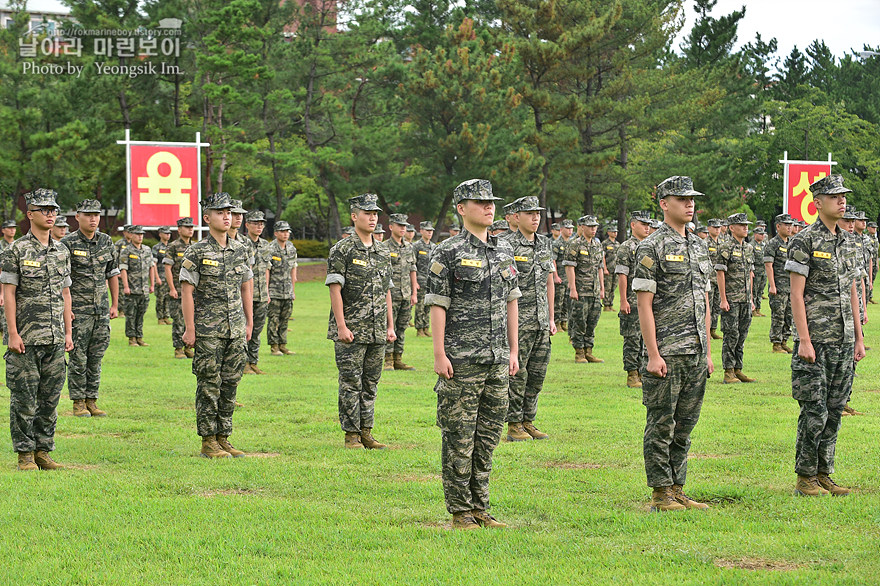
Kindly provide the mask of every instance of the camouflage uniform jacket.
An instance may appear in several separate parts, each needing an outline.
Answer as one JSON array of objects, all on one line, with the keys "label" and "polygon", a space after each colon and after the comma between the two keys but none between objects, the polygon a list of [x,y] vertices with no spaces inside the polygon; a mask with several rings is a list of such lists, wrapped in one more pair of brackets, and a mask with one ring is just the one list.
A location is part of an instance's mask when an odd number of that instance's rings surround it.
[{"label": "camouflage uniform jacket", "polygon": [[753,268],[753,262],[754,252],[751,244],[744,240],[742,244],[737,243],[736,239],[732,238],[721,244],[716,263],[713,269],[725,272],[725,293],[728,303],[748,303],[752,301],[751,295],[752,283],[751,275]]},{"label": "camouflage uniform jacket", "polygon": [[552,248],[558,276],[565,282],[566,277],[563,263],[565,259],[565,252],[568,244],[571,240],[571,238],[567,241],[560,237],[552,241]]},{"label": "camouflage uniform jacket", "polygon": [[789,250],[791,239],[785,241],[777,234],[768,242],[764,252],[764,263],[771,262],[773,267],[775,286],[778,294],[784,294],[790,292],[790,280],[785,268]]},{"label": "camouflage uniform jacket", "polygon": [[709,278],[713,271],[705,242],[693,233],[683,237],[664,222],[660,228],[640,243],[636,253],[637,261],[635,274],[632,285],[633,290],[654,293],[653,308],[657,343],[660,354],[666,356],[705,353],[708,347],[706,336],[706,295],[711,286]]},{"label": "camouflage uniform jacket", "polygon": [[613,274],[615,265],[617,252],[619,248],[620,244],[617,240],[611,240],[610,238],[606,238],[602,243],[605,259],[606,268],[608,268],[609,272]]},{"label": "camouflage uniform jacket", "polygon": [[270,242],[261,238],[254,241],[248,238],[248,243],[250,255],[253,259],[252,270],[254,274],[254,282],[253,303],[258,303],[268,302],[270,298],[269,295],[268,282],[266,278],[266,272],[269,267],[271,254],[270,249]]},{"label": "camouflage uniform jacket", "polygon": [[180,276],[181,281],[194,285],[194,318],[197,337],[224,338],[244,338],[246,334],[246,324],[241,295],[241,285],[254,277],[248,263],[250,251],[236,240],[227,238],[227,246],[222,249],[211,233],[206,238],[191,245],[184,254]]},{"label": "camouflage uniform jacket", "polygon": [[853,242],[858,257],[861,258],[861,267],[863,271],[862,277],[867,278],[868,276],[868,269],[871,261],[870,242],[869,243],[870,238],[865,231],[861,234],[855,233],[853,235]]},{"label": "camouflage uniform jacket", "polygon": [[579,296],[588,296],[599,297],[601,280],[599,272],[604,257],[601,243],[580,237],[576,237],[569,240],[565,253],[563,265],[575,267],[575,287]]},{"label": "camouflage uniform jacket", "polygon": [[159,282],[164,284],[165,280],[164,269],[164,257],[166,253],[168,245],[164,244],[161,241],[151,248],[155,264],[157,267]]},{"label": "camouflage uniform jacket", "polygon": [[761,242],[754,241],[751,243],[754,251],[753,254],[753,270],[756,276],[760,274],[764,274],[766,271],[764,263],[764,255],[767,244],[768,244],[766,240]]},{"label": "camouflage uniform jacket", "polygon": [[417,271],[416,261],[413,246],[403,239],[398,245],[393,238],[390,238],[382,243],[388,251],[392,269],[392,285],[391,294],[393,300],[402,300],[409,299],[412,293],[411,272]]},{"label": "camouflage uniform jacket", "polygon": [[464,228],[461,233],[439,244],[433,255],[425,304],[429,306],[437,305],[446,309],[445,350],[451,364],[501,364],[509,361],[510,351],[507,335],[507,303],[523,296],[517,284],[517,271],[512,248],[505,240],[490,236],[485,243]]},{"label": "camouflage uniform jacket", "polygon": [[[328,267],[325,285],[340,284],[343,304],[343,315],[346,327],[351,331],[357,344],[385,344],[388,328],[388,309],[386,297],[391,287],[391,264],[387,249],[374,239],[372,246],[366,247],[356,234],[338,242],[331,248],[328,258]],[[331,309],[329,320],[327,338],[338,342],[338,327],[334,315]]]},{"label": "camouflage uniform jacket", "polygon": [[804,300],[810,339],[816,343],[843,343],[852,344],[854,340],[854,326],[851,302],[851,287],[860,270],[854,257],[850,239],[845,231],[838,227],[837,234],[832,234],[821,220],[816,221],[789,240],[788,258],[784,270],[805,276]]},{"label": "camouflage uniform jacket", "polygon": [[291,242],[287,242],[283,250],[276,239],[269,243],[269,276],[268,291],[270,299],[293,299],[294,292],[291,277],[292,270],[298,266],[297,259],[297,250]]},{"label": "camouflage uniform jacket", "polygon": [[60,240],[70,252],[71,280],[70,289],[73,315],[109,315],[109,306],[107,280],[119,274],[118,261],[115,248],[109,235],[97,231],[92,239],[88,240],[81,231],[77,230]]},{"label": "camouflage uniform jacket", "polygon": [[0,282],[16,286],[16,319],[18,332],[25,345],[63,345],[65,336],[63,289],[70,287],[70,254],[67,248],[50,238],[47,248],[29,231],[25,236],[15,241],[3,254]]},{"label": "camouflage uniform jacket", "polygon": [[185,252],[192,243],[192,239],[190,244],[185,243],[182,239],[178,238],[172,242],[168,246],[163,260],[164,264],[171,266],[172,278],[173,284],[178,292],[180,291],[180,272]]},{"label": "camouflage uniform jacket", "polygon": [[2,256],[2,253],[6,251],[11,245],[12,243],[7,242],[5,238],[0,237],[0,256]]},{"label": "camouflage uniform jacket", "polygon": [[126,270],[128,283],[131,294],[149,295],[150,291],[150,271],[154,261],[151,249],[143,245],[138,248],[131,244],[122,246],[119,259],[119,271]]},{"label": "camouflage uniform jacket", "polygon": [[722,235],[719,235],[719,239],[715,240],[710,236],[704,241],[707,247],[710,263],[713,267],[710,281],[715,284],[717,284],[717,275],[714,270],[714,265],[716,265],[723,240]]},{"label": "camouflage uniform jacket", "polygon": [[512,247],[518,275],[517,280],[522,296],[518,299],[519,331],[549,330],[549,307],[547,281],[553,270],[552,259],[553,253],[550,239],[540,234],[534,234],[534,241],[530,241],[518,230],[513,236],[507,238],[507,243]]},{"label": "camouflage uniform jacket", "polygon": [[117,253],[117,257],[121,258],[121,251],[122,247],[131,243],[125,238],[121,236],[114,244]]},{"label": "camouflage uniform jacket", "polygon": [[437,245],[437,244],[431,241],[425,243],[423,239],[420,239],[415,243],[412,246],[416,261],[417,281],[422,290],[426,289],[427,285],[428,277],[430,266],[430,258]]},{"label": "camouflage uniform jacket", "polygon": [[636,237],[631,237],[620,245],[617,251],[613,272],[619,275],[621,274],[627,276],[627,285],[625,297],[631,308],[631,314],[637,314],[638,309],[637,304],[637,297],[632,288],[632,283],[636,268],[636,252],[640,243]]}]

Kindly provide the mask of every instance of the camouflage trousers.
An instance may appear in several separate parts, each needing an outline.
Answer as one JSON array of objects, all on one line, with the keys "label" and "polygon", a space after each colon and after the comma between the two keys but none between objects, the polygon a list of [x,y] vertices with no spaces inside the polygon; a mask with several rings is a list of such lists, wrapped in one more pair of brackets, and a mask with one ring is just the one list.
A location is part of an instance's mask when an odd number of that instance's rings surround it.
[{"label": "camouflage trousers", "polygon": [[260,337],[265,326],[267,318],[269,302],[253,302],[253,325],[251,338],[246,345],[246,359],[249,364],[257,364],[259,360]]},{"label": "camouflage trousers", "polygon": [[723,333],[722,350],[722,365],[724,369],[743,369],[743,350],[752,319],[750,302],[734,302],[730,304],[730,311],[721,313],[721,329]]},{"label": "camouflage trousers", "polygon": [[676,484],[685,485],[686,479],[688,454],[690,446],[690,436],[698,421],[705,391],[708,370],[706,356],[702,354],[663,356],[667,366],[667,374],[662,378],[647,372],[646,367],[642,368],[643,402],[647,409],[643,446],[647,483],[651,487],[662,487]]},{"label": "camouflage trousers", "polygon": [[426,284],[420,288],[417,294],[417,302],[414,313],[414,325],[416,329],[428,329],[430,326],[430,308],[424,304],[424,300],[427,284]]},{"label": "camouflage trousers", "polygon": [[617,275],[612,272],[609,274],[604,276],[604,283],[605,295],[603,299],[603,305],[606,307],[612,307],[614,303],[615,294],[618,282]]},{"label": "camouflage trousers", "polygon": [[77,314],[73,322],[72,333],[74,348],[69,354],[68,386],[70,400],[97,399],[102,369],[102,360],[110,342],[110,322],[109,315],[97,315]]},{"label": "camouflage trousers", "polygon": [[441,452],[442,478],[446,507],[449,513],[489,509],[489,479],[492,466],[492,455],[500,440],[508,407],[509,364],[455,364],[453,377],[448,380],[441,377],[434,387],[438,397],[437,424],[441,430],[442,442]]},{"label": "camouflage trousers", "polygon": [[392,314],[396,340],[392,342],[387,343],[385,352],[389,354],[393,353],[398,354],[404,354],[405,335],[410,319],[412,306],[408,297],[404,299],[392,299]]},{"label": "camouflage trousers", "polygon": [[554,305],[555,317],[557,323],[564,321],[568,321],[570,309],[570,291],[564,278],[562,283],[555,285]]},{"label": "camouflage trousers", "polygon": [[348,432],[359,432],[364,428],[372,428],[374,424],[374,409],[377,392],[377,387],[382,372],[385,349],[385,344],[371,344],[345,343],[336,341],[334,346],[336,363],[338,370],[338,404],[339,418],[342,430]]},{"label": "camouflage trousers", "polygon": [[756,272],[754,276],[753,287],[753,300],[756,310],[760,312],[763,293],[765,289],[767,281],[766,273],[762,272]]},{"label": "camouflage trousers", "polygon": [[10,427],[13,451],[17,452],[54,451],[54,437],[57,418],[56,409],[64,383],[66,371],[64,344],[56,345],[26,345],[24,354],[19,354],[7,349],[5,354],[6,366],[6,383],[10,391]]},{"label": "camouflage trousers", "polygon": [[293,299],[271,299],[268,304],[266,329],[267,333],[267,341],[269,345],[282,345],[287,344],[287,337],[288,323],[292,313]]},{"label": "camouflage trousers", "polygon": [[795,342],[792,357],[792,396],[801,405],[797,426],[795,472],[803,476],[811,476],[821,473],[830,474],[834,472],[834,461],[837,437],[841,422],[841,414],[851,392],[854,370],[853,361],[854,349],[853,344],[833,344],[813,343],[817,359],[811,365],[798,356],[799,342]]},{"label": "camouflage trousers", "polygon": [[183,317],[181,303],[180,299],[169,298],[169,305],[171,316],[173,321],[171,334],[173,346],[175,348],[184,348],[185,346],[182,337],[185,330],[185,322]]},{"label": "camouflage trousers", "polygon": [[143,322],[149,303],[149,296],[140,294],[123,295],[126,299],[125,324],[125,335],[129,338],[143,338]]},{"label": "camouflage trousers", "polygon": [[167,284],[163,282],[156,286],[155,290],[156,304],[156,315],[158,320],[166,319],[171,317],[169,305],[170,296],[169,292],[169,288]]},{"label": "camouflage trousers", "polygon": [[571,306],[569,319],[568,332],[574,349],[589,348],[594,347],[594,332],[602,311],[601,298],[594,296],[581,295],[579,300],[570,299]]},{"label": "camouflage trousers", "polygon": [[771,310],[771,323],[769,337],[771,343],[785,343],[791,335],[792,317],[789,291],[780,291],[776,289],[780,292],[775,295],[769,295],[769,302]]},{"label": "camouflage trousers", "polygon": [[619,329],[620,333],[623,338],[623,368],[625,372],[635,371],[639,371],[646,362],[646,350],[642,338],[637,311],[631,311],[629,314],[619,313],[620,324]]},{"label": "camouflage trousers", "polygon": [[509,388],[508,392],[509,402],[506,421],[511,422],[535,421],[537,412],[538,396],[542,389],[550,359],[551,351],[550,334],[549,330],[520,329],[518,334],[519,346],[519,363],[520,369],[516,375],[509,378]]},{"label": "camouflage trousers", "polygon": [[195,403],[197,431],[199,436],[230,435],[233,428],[232,423],[238,384],[242,376],[245,363],[245,338],[217,338],[197,336],[194,348],[194,355],[192,370],[197,379],[197,386]]},{"label": "camouflage trousers", "polygon": [[709,292],[710,312],[710,329],[715,330],[718,326],[720,311],[720,293],[718,287],[717,282],[711,282],[711,291]]}]

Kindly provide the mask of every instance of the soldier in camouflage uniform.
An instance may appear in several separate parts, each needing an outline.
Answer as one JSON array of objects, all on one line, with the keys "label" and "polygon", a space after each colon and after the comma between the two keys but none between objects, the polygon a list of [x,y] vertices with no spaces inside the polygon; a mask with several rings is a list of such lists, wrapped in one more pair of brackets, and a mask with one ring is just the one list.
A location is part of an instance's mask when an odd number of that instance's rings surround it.
[{"label": "soldier in camouflage uniform", "polygon": [[412,244],[415,236],[415,227],[411,224],[408,223],[405,228],[405,233],[404,238],[408,243]]},{"label": "soldier in camouflage uniform", "polygon": [[790,299],[790,281],[784,267],[788,256],[788,243],[795,220],[788,214],[780,214],[775,217],[776,234],[767,244],[764,251],[764,263],[769,285],[769,302],[771,310],[771,323],[769,337],[773,353],[792,353],[792,349],[786,345],[791,332],[792,317]]},{"label": "soldier in camouflage uniform", "polygon": [[253,274],[249,265],[250,252],[246,246],[228,236],[232,210],[235,206],[226,192],[213,194],[202,201],[203,219],[209,227],[208,237],[186,248],[179,277],[181,282],[182,306],[186,327],[183,338],[185,344],[195,348],[192,370],[198,381],[195,404],[198,435],[202,438],[201,457],[224,458],[245,456],[244,452],[233,447],[228,439],[233,430],[232,421],[238,384],[242,376],[246,358],[246,344],[252,333],[252,284]]},{"label": "soldier in camouflage uniform", "polygon": [[495,213],[495,200],[489,180],[472,179],[455,187],[453,202],[466,227],[463,232],[439,244],[432,258],[426,302],[430,307],[434,353],[434,370],[439,376],[435,389],[438,398],[437,423],[442,435],[441,462],[446,509],[453,515],[452,527],[462,529],[506,526],[489,515],[489,479],[492,466],[492,455],[500,439],[508,409],[509,378],[518,372],[518,322],[517,299],[522,296],[517,284],[517,271],[511,247],[506,241],[487,234]]},{"label": "soldier in camouflage uniform", "polygon": [[381,242],[384,240],[385,231],[381,223],[377,223],[374,230],[373,234],[376,241]]},{"label": "soldier in camouflage uniform", "polygon": [[164,262],[164,257],[170,240],[171,232],[170,226],[163,226],[158,229],[159,242],[152,247],[152,252],[155,264],[157,268],[155,292],[157,321],[161,325],[171,325],[171,316],[169,302],[169,288],[165,279]]},{"label": "soldier in camouflage uniform", "polygon": [[454,224],[449,227],[449,238],[456,236],[459,234],[461,229],[459,225],[455,224]]},{"label": "soldier in camouflage uniform", "polygon": [[428,275],[430,266],[430,257],[437,245],[432,240],[434,232],[434,225],[429,221],[420,222],[421,239],[412,245],[416,261],[418,291],[417,292],[417,301],[415,309],[415,325],[418,337],[430,337],[429,326],[429,311],[424,302],[424,298],[427,288]]},{"label": "soldier in camouflage uniform", "polygon": [[856,211],[856,217],[853,224],[853,230],[849,232],[854,235],[854,245],[859,256],[863,259],[861,265],[863,270],[861,287],[859,289],[862,324],[867,323],[866,307],[869,296],[870,284],[873,278],[871,262],[870,241],[869,237],[865,232],[867,221],[866,215],[864,211]]},{"label": "soldier in camouflage uniform", "polygon": [[[0,238],[0,263],[2,263],[2,255],[11,245],[14,241],[17,228],[17,223],[13,220],[7,220],[2,223],[2,238]],[[2,281],[0,281],[0,331],[2,331],[4,336],[4,344],[7,344],[6,335],[7,329],[6,325],[5,312],[2,311],[3,303],[3,288]]]},{"label": "soldier in camouflage uniform", "polygon": [[496,221],[491,224],[488,231],[490,235],[495,236],[509,236],[511,232],[509,223],[505,220],[501,219]]},{"label": "soldier in camouflage uniform", "polygon": [[568,318],[570,311],[571,300],[566,271],[564,267],[565,254],[568,244],[572,237],[574,226],[573,221],[565,219],[561,225],[560,237],[553,242],[554,264],[556,275],[554,279],[555,291],[554,306],[557,330],[568,331]]},{"label": "soldier in camouflage uniform", "polygon": [[293,244],[289,242],[290,232],[290,225],[284,221],[276,221],[274,228],[275,239],[269,245],[268,289],[269,301],[267,316],[267,339],[271,349],[271,354],[277,356],[295,354],[287,346],[287,332],[295,295],[295,288],[297,268],[297,251]]},{"label": "soldier in camouflage uniform", "polygon": [[149,303],[149,296],[154,290],[154,283],[155,268],[151,250],[143,245],[144,229],[140,226],[130,226],[131,243],[122,247],[119,262],[119,267],[124,295],[126,296],[125,334],[129,341],[129,346],[148,346],[143,337],[143,322]]},{"label": "soldier in camouflage uniform", "polygon": [[605,362],[594,356],[592,350],[594,343],[594,332],[601,313],[601,301],[604,296],[604,256],[601,244],[595,240],[598,223],[595,216],[586,215],[578,219],[578,237],[571,240],[566,249],[564,264],[570,289],[571,306],[568,332],[575,351],[575,363],[600,363]]},{"label": "soldier in camouflage uniform", "polygon": [[[122,247],[128,245],[131,237],[129,231],[131,225],[127,224],[122,226],[121,231],[122,231],[122,235],[114,244],[116,251],[117,258],[121,258],[122,251]],[[127,312],[126,304],[127,302],[127,296],[121,295],[119,302],[119,315],[124,316]]]},{"label": "soldier in camouflage uniform", "polygon": [[717,282],[720,295],[721,325],[724,335],[722,345],[722,363],[724,370],[723,384],[756,382],[743,373],[743,349],[751,322],[752,298],[754,249],[746,240],[749,222],[745,213],[738,213],[727,217],[727,223],[730,233],[730,239],[721,245],[714,268],[717,272]]},{"label": "soldier in camouflage uniform", "polygon": [[537,233],[543,210],[536,195],[520,198],[515,216],[519,230],[506,239],[512,248],[518,275],[518,283],[522,295],[518,300],[518,324],[519,370],[509,381],[507,420],[508,424],[507,441],[515,441],[548,439],[548,435],[535,427],[538,397],[543,385],[551,353],[550,338],[556,331],[552,301],[554,297],[552,248],[550,239]]},{"label": "soldier in camouflage uniform", "polygon": [[391,291],[392,309],[396,338],[386,346],[384,370],[414,370],[402,361],[404,351],[405,331],[409,323],[412,307],[417,303],[417,271],[415,253],[412,246],[403,237],[408,217],[404,214],[396,213],[390,215],[389,222],[391,237],[383,243],[389,254],[392,270],[392,287]]},{"label": "soldier in camouflage uniform", "polygon": [[193,220],[188,216],[177,221],[178,237],[167,247],[163,262],[163,267],[166,282],[169,288],[169,305],[172,318],[172,341],[174,349],[174,358],[179,359],[192,358],[194,354],[193,348],[186,346],[183,340],[183,335],[185,328],[181,304],[179,276],[185,252],[191,243],[194,229]]},{"label": "soldier in camouflage uniform", "polygon": [[786,268],[791,277],[791,301],[797,337],[792,358],[792,396],[801,405],[797,428],[795,471],[797,475],[796,492],[804,496],[847,495],[851,490],[837,485],[830,477],[834,470],[835,447],[843,408],[850,394],[854,362],[865,356],[861,325],[858,319],[858,302],[855,284],[859,269],[848,239],[836,224],[845,211],[847,193],[851,191],[843,185],[843,177],[835,174],[821,179],[809,186],[819,215],[817,221],[790,240]]},{"label": "soldier in camouflage uniform", "polygon": [[61,241],[67,234],[70,226],[64,216],[59,215],[55,223],[52,227],[51,232],[51,237],[57,241]]},{"label": "soldier in camouflage uniform", "polygon": [[351,226],[347,226],[342,229],[342,230],[340,239],[344,239],[349,237],[352,236],[355,232],[353,227]]},{"label": "soldier in camouflage uniform", "polygon": [[602,241],[605,265],[604,271],[604,284],[605,294],[603,300],[603,311],[613,311],[614,298],[617,285],[617,277],[614,273],[614,269],[617,253],[620,243],[617,241],[618,229],[617,223],[613,223],[606,229],[606,239]]},{"label": "soldier in camouflage uniform", "polygon": [[632,236],[619,247],[614,264],[614,272],[618,276],[621,293],[620,320],[619,331],[623,339],[623,365],[627,375],[627,386],[631,388],[641,388],[642,384],[640,371],[646,359],[645,350],[639,323],[637,297],[632,288],[632,282],[636,269],[636,253],[639,245],[649,234],[651,219],[648,211],[634,211],[631,215],[630,225]]},{"label": "soldier in camouflage uniform", "polygon": [[[717,262],[717,256],[723,240],[721,231],[723,223],[719,218],[713,218],[707,221],[709,237],[706,242],[710,259],[710,263],[713,267]],[[711,282],[710,303],[711,320],[710,335],[712,339],[721,339],[721,335],[717,334],[717,329],[720,313],[720,294],[718,290],[717,279],[716,273],[713,269],[710,278]]]},{"label": "soldier in camouflage uniform", "polygon": [[659,229],[643,241],[636,250],[637,262],[632,287],[637,292],[640,324],[647,351],[648,361],[643,371],[643,402],[646,407],[646,425],[644,435],[644,456],[648,486],[653,488],[651,505],[654,510],[667,511],[691,508],[704,509],[709,507],[690,498],[684,493],[691,433],[698,422],[707,379],[714,369],[710,350],[708,295],[712,270],[705,242],[695,235],[686,233],[684,225],[692,220],[695,209],[694,198],[704,195],[694,190],[692,180],[684,176],[673,176],[656,187],[656,195],[664,214],[664,222]]},{"label": "soldier in camouflage uniform", "polygon": [[551,242],[555,242],[559,238],[561,237],[561,226],[559,222],[552,223],[550,228],[551,232],[550,236]]},{"label": "soldier in camouflage uniform", "polygon": [[877,230],[877,223],[872,221],[867,223],[867,232],[869,240],[868,244],[871,257],[871,273],[872,277],[869,285],[868,302],[872,304],[876,304],[873,298],[874,284],[878,270],[878,253],[880,253],[880,243],[878,243]]},{"label": "soldier in camouflage uniform", "polygon": [[762,295],[767,283],[766,270],[764,264],[764,253],[766,246],[766,229],[762,225],[755,228],[752,245],[754,251],[753,262],[754,277],[753,300],[754,308],[752,312],[752,317],[767,317],[761,311],[761,303],[764,296]]},{"label": "soldier in camouflage uniform", "polygon": [[385,449],[385,445],[375,440],[371,432],[374,426],[374,409],[386,343],[395,340],[391,294],[391,264],[388,250],[376,241],[374,232],[380,208],[377,202],[378,196],[367,193],[349,199],[351,218],[355,228],[355,236],[339,241],[329,252],[326,284],[329,288],[331,307],[327,338],[333,340],[338,376],[338,407],[340,424],[345,434],[344,447],[348,449]]},{"label": "soldier in camouflage uniform", "polygon": [[252,271],[254,275],[252,307],[253,319],[252,335],[247,344],[247,363],[242,373],[262,375],[267,373],[258,367],[260,340],[261,333],[265,327],[269,304],[268,275],[271,254],[270,249],[270,243],[260,237],[265,225],[265,216],[261,210],[249,212],[246,216],[246,226],[250,255],[253,259]]},{"label": "soldier in camouflage uniform", "polygon": [[247,210],[243,206],[242,200],[234,199],[230,199],[234,207],[231,209],[232,217],[229,234],[231,238],[242,244],[249,246],[247,234],[241,230],[245,214],[247,214]]},{"label": "soldier in camouflage uniform", "polygon": [[[68,388],[70,398],[73,403],[73,415],[79,417],[106,416],[105,412],[97,407],[99,392],[102,359],[110,343],[110,320],[118,317],[118,261],[111,237],[98,230],[102,208],[99,201],[88,199],[78,203],[76,217],[80,229],[61,240],[70,252],[71,276],[70,293],[74,317],[72,335],[74,346],[69,355]],[[110,294],[110,303],[108,304],[108,286]]]},{"label": "soldier in camouflage uniform", "polygon": [[54,448],[54,436],[57,417],[56,409],[65,378],[65,352],[73,349],[70,286],[70,254],[66,247],[51,238],[50,231],[59,210],[54,191],[42,188],[26,194],[27,216],[31,226],[29,233],[17,240],[3,253],[0,277],[4,285],[4,307],[8,328],[8,349],[6,353],[6,384],[10,390],[10,424],[12,447],[18,454],[18,470],[53,469],[62,467],[48,455]]},{"label": "soldier in camouflage uniform", "polygon": [[[509,236],[513,234],[519,229],[516,220],[515,215],[518,208],[519,204],[523,198],[519,198],[503,206],[504,221],[505,223],[504,232],[503,236]],[[492,230],[490,226],[490,235]]]}]

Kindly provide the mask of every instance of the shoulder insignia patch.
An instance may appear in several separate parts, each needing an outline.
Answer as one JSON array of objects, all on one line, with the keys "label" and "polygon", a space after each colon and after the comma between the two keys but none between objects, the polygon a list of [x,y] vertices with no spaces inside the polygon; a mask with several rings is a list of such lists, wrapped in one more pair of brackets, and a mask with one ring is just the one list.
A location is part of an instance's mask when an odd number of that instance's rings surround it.
[{"label": "shoulder insignia patch", "polygon": [[654,263],[653,259],[647,256],[645,256],[640,260],[640,264],[644,266],[649,269],[653,267]]},{"label": "shoulder insignia patch", "polygon": [[183,259],[182,264],[183,268],[188,269],[186,270],[191,270],[195,267],[195,263],[188,259]]},{"label": "shoulder insignia patch", "polygon": [[433,262],[430,268],[431,272],[435,274],[436,275],[440,276],[445,267],[441,264],[437,261]]},{"label": "shoulder insignia patch", "polygon": [[182,252],[177,252],[177,257],[183,257],[184,255],[184,253]]},{"label": "shoulder insignia patch", "polygon": [[804,263],[809,258],[807,254],[800,250],[797,250],[793,252],[792,256],[794,260],[800,263]]}]

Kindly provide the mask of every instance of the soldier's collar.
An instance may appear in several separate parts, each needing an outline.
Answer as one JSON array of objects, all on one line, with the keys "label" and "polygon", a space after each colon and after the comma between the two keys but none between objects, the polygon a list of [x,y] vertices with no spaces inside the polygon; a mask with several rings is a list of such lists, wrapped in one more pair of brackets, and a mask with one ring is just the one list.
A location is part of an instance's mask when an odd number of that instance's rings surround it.
[{"label": "soldier's collar", "polygon": [[493,236],[487,233],[487,242],[483,242],[473,234],[469,232],[466,228],[462,228],[461,234],[465,236],[469,243],[476,247],[485,247],[494,248],[497,246],[498,238],[497,236]]},{"label": "soldier's collar", "polygon": [[100,230],[96,230],[94,234],[92,239],[88,239],[83,232],[79,228],[74,232],[82,241],[90,243],[97,241],[101,233]]},{"label": "soldier's collar", "polygon": [[[49,250],[57,250],[56,242],[54,238],[52,238],[50,233],[49,242],[47,248]],[[44,246],[43,245],[30,230],[29,230],[25,237],[29,237],[41,247]]]},{"label": "soldier's collar", "polygon": [[[359,249],[366,251],[368,247],[362,242],[360,238],[357,234],[353,234],[350,238],[353,238],[354,242],[354,246]],[[379,243],[375,238],[371,235],[372,242],[370,248],[375,249]],[[277,244],[277,241],[274,242]]]}]

